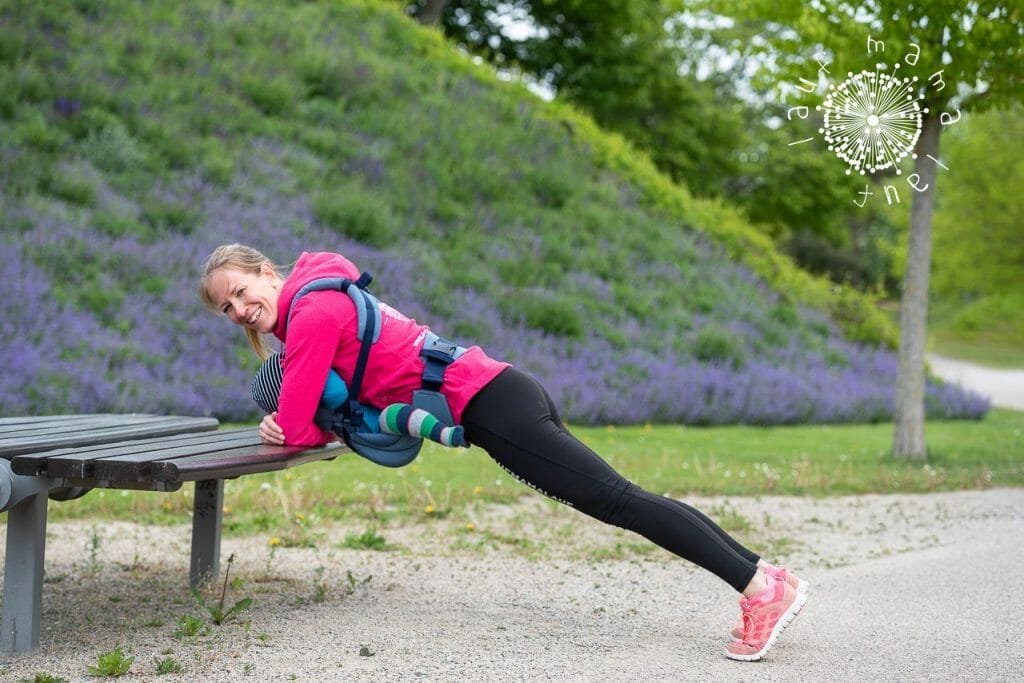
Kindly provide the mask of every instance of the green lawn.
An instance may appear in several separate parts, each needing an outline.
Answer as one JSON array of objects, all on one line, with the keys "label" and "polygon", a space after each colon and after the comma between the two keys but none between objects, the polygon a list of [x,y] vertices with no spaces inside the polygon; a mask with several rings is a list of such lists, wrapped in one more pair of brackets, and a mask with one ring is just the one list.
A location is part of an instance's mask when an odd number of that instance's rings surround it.
[{"label": "green lawn", "polygon": [[[925,464],[894,462],[888,455],[892,429],[890,424],[834,426],[685,428],[673,426],[614,428],[577,428],[573,431],[634,482],[656,492],[679,496],[698,494],[756,495],[761,494],[828,495],[858,493],[917,492],[1024,485],[1024,412],[993,410],[983,421],[934,421],[926,427],[931,456]],[[298,542],[316,519],[355,517],[385,520],[397,516],[440,517],[475,501],[500,502],[534,494],[505,474],[479,449],[453,451],[427,445],[416,463],[398,470],[377,467],[353,455],[284,472],[240,478],[226,483],[225,527],[239,531],[271,530],[285,535],[285,542]],[[191,485],[173,494],[120,491],[94,491],[78,501],[50,505],[51,519],[129,517],[154,522],[186,522],[190,512]]]},{"label": "green lawn", "polygon": [[1000,297],[990,297],[974,306],[959,306],[948,303],[935,303],[929,313],[928,336],[928,350],[938,354],[995,368],[1024,368],[1024,317],[1020,312],[1024,303],[1024,295],[1010,293]]},{"label": "green lawn", "polygon": [[976,339],[968,341],[952,336],[945,336],[940,333],[930,335],[928,342],[928,350],[943,356],[967,361],[994,368],[1013,369],[1024,368],[1024,346],[1000,341],[988,341]]}]

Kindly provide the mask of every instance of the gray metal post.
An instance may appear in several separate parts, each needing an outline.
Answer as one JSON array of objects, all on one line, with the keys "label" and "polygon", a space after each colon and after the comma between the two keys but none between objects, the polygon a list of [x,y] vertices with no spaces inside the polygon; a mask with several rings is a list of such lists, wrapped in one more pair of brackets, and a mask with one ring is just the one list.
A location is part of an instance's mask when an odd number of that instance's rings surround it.
[{"label": "gray metal post", "polygon": [[8,510],[7,536],[2,613],[0,621],[0,649],[5,652],[27,652],[38,645],[40,635],[42,592],[46,534],[47,508],[47,493],[44,491],[24,499]]},{"label": "gray metal post", "polygon": [[190,586],[196,588],[219,575],[219,564],[223,502],[224,480],[195,481],[195,490],[193,515]]}]

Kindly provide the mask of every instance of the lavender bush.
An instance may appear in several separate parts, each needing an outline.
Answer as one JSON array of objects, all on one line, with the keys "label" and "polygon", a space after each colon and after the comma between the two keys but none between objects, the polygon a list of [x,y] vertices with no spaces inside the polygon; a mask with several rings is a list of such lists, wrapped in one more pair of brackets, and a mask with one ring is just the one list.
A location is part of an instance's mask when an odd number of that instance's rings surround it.
[{"label": "lavender bush", "polygon": [[[82,214],[76,218],[55,201],[7,208],[6,214],[34,227],[0,248],[3,277],[12,289],[0,302],[0,350],[9,363],[0,399],[1,414],[115,411],[164,412],[215,416],[227,420],[252,420],[259,413],[247,394],[248,381],[257,364],[236,326],[200,307],[195,284],[201,259],[219,243],[242,240],[285,264],[304,250],[336,249],[375,275],[379,295],[443,334],[468,330],[476,333],[459,341],[480,344],[493,356],[511,361],[542,379],[564,414],[573,423],[788,424],[818,422],[867,422],[891,419],[897,362],[891,351],[846,343],[819,315],[818,325],[829,330],[824,347],[812,349],[796,328],[782,344],[765,347],[758,326],[777,298],[741,266],[716,258],[712,247],[694,239],[702,270],[694,277],[720,280],[727,294],[713,313],[692,316],[687,329],[666,340],[660,318],[637,319],[612,306],[604,316],[588,311],[588,329],[605,325],[622,337],[618,345],[594,333],[577,340],[543,333],[502,315],[493,298],[473,289],[454,289],[435,302],[419,295],[418,274],[434,267],[404,249],[382,251],[343,239],[315,223],[306,200],[267,191],[267,166],[259,174],[240,173],[230,195],[214,191],[196,177],[186,179],[179,190],[198,202],[204,219],[189,235],[172,235],[153,243],[96,234]],[[64,248],[76,243],[77,268],[100,272],[92,286],[123,290],[125,294],[112,311],[88,312],[55,295],[55,285],[68,273],[48,271],[38,257]],[[978,418],[989,408],[986,401],[955,386],[929,384],[927,404],[930,416]],[[686,343],[711,323],[723,326],[744,351],[744,363],[697,360]],[[570,279],[579,294],[605,301],[614,300],[607,283],[590,274],[576,273]],[[658,274],[638,266],[639,280],[664,289],[667,278],[683,276],[679,270],[654,265]],[[163,282],[163,288],[138,288],[147,279]],[[751,286],[759,298],[748,297]]]},{"label": "lavender bush", "polygon": [[[195,286],[202,260],[218,243],[247,242],[284,265],[306,250],[338,250],[375,276],[375,292],[405,313],[464,344],[476,343],[540,377],[572,423],[775,424],[888,420],[892,413],[896,366],[893,352],[849,343],[830,319],[792,303],[814,299],[779,293],[705,237],[683,205],[674,211],[644,208],[648,190],[625,183],[580,133],[551,120],[534,100],[495,84],[456,55],[443,52],[403,15],[370,3],[260,3],[249,0],[154,4],[114,0],[98,3],[51,0],[4,11],[0,64],[0,274],[9,289],[0,300],[0,349],[7,367],[0,389],[0,415],[125,411],[213,415],[229,421],[258,418],[247,387],[257,364],[239,328],[201,308]],[[932,417],[978,418],[989,409],[986,401],[955,386],[928,384],[927,408]]]}]

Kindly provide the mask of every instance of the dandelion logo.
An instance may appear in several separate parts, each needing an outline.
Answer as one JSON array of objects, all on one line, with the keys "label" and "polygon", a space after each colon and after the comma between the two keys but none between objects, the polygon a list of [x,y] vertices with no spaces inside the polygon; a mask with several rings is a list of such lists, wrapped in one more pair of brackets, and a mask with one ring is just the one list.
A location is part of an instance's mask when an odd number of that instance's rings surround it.
[{"label": "dandelion logo", "polygon": [[871,72],[864,70],[857,74],[849,73],[847,80],[837,85],[831,85],[823,104],[815,108],[824,112],[824,126],[819,128],[830,151],[849,164],[847,175],[856,170],[863,176],[895,167],[895,174],[902,174],[897,164],[907,156],[918,157],[913,151],[922,129],[922,114],[929,112],[918,103],[925,97],[923,93],[915,96],[917,77],[905,77],[901,79],[883,72]]},{"label": "dandelion logo", "polygon": [[[855,171],[864,176],[877,177],[891,168],[896,175],[902,175],[901,162],[908,157],[920,163],[914,151],[922,132],[923,123],[931,113],[922,104],[926,97],[926,86],[915,77],[899,77],[898,70],[901,65],[897,58],[891,72],[863,70],[856,74],[848,71],[846,80],[836,85],[829,84],[823,102],[814,108],[823,114],[823,125],[818,129],[828,148],[847,164],[846,175]],[[807,95],[816,95],[822,73],[828,78],[828,63],[820,55],[816,57],[818,65],[818,82],[801,77],[795,89]],[[787,109],[786,120],[807,120],[811,112],[809,105],[797,104]],[[901,60],[913,68],[921,56],[920,46],[908,42],[908,51]],[[928,76],[928,84],[937,93],[945,88],[944,71],[940,69]],[[919,173],[911,173],[904,180],[914,192],[925,192],[930,185],[922,183]],[[891,204],[900,201],[897,186],[886,182],[883,186],[886,201]],[[867,51],[870,55],[885,52],[885,43],[867,36]],[[955,115],[939,112],[939,122],[943,127],[960,121],[961,113],[958,108]],[[864,191],[858,193],[864,200],[853,202],[862,208],[873,193],[866,183]],[[812,142],[815,136],[789,142],[789,147]],[[946,171],[950,169],[930,154],[924,156]]]}]

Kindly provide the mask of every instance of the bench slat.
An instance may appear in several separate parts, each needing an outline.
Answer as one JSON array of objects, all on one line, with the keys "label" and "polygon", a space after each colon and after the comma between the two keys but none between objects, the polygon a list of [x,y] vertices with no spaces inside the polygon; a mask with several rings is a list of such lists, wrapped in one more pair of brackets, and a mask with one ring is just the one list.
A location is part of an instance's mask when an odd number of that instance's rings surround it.
[{"label": "bench slat", "polygon": [[[48,469],[51,464],[61,463],[60,468],[76,460],[88,460],[136,450],[147,452],[164,444],[177,445],[192,439],[201,439],[209,436],[212,432],[187,433],[133,440],[64,448],[36,453],[17,455],[11,461],[13,470],[16,474],[45,476],[49,474]],[[55,476],[66,476],[57,474]]]},{"label": "bench slat", "polygon": [[44,433],[48,431],[69,429],[80,430],[91,426],[100,425],[128,424],[149,421],[160,416],[145,414],[94,414],[90,415],[46,416],[34,418],[29,417],[11,418],[0,418],[0,428],[4,439],[12,434],[22,432],[37,432]]},{"label": "bench slat", "polygon": [[[86,444],[101,444],[157,436],[167,436],[182,433],[215,430],[219,424],[215,418],[199,418],[165,417],[149,419],[136,425],[102,427],[88,431]],[[83,436],[59,432],[49,434],[0,439],[0,456],[10,459],[17,455],[42,452],[65,447],[73,447],[83,444]]]},{"label": "bench slat", "polygon": [[66,414],[31,416],[16,416],[0,417],[0,426],[7,426],[21,424],[36,424],[44,421],[53,422],[67,422],[87,420],[101,418],[116,417],[123,420],[141,417],[154,417],[150,414],[134,413],[119,414],[113,413],[96,413],[92,414]]},{"label": "bench slat", "polygon": [[256,430],[249,428],[212,433],[202,440],[193,440],[163,450],[131,452],[92,461],[93,468],[89,475],[97,479],[106,480],[139,481],[151,479],[155,463],[205,455],[216,457],[225,452],[231,452],[239,448],[260,446],[260,439]]},{"label": "bench slat", "polygon": [[190,433],[106,444],[98,444],[83,448],[61,449],[42,453],[16,456],[12,461],[12,469],[16,474],[49,476],[54,478],[61,477],[108,479],[134,479],[137,473],[124,477],[111,473],[117,471],[108,469],[106,476],[95,471],[98,464],[110,460],[116,462],[144,462],[162,457],[173,449],[185,449],[189,453],[203,452],[219,442],[236,442],[244,438],[238,433],[245,430],[229,430],[216,432]]},{"label": "bench slat", "polygon": [[154,462],[151,474],[154,480],[162,482],[177,482],[232,478],[249,474],[281,470],[318,460],[329,459],[348,451],[348,447],[338,443],[318,448],[259,445],[239,447],[222,452]]}]

